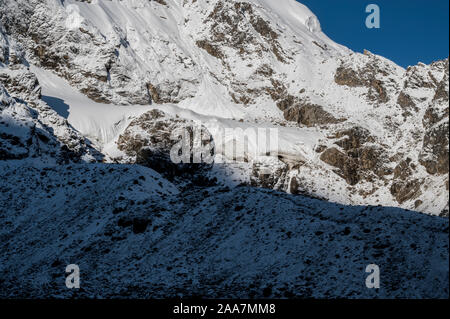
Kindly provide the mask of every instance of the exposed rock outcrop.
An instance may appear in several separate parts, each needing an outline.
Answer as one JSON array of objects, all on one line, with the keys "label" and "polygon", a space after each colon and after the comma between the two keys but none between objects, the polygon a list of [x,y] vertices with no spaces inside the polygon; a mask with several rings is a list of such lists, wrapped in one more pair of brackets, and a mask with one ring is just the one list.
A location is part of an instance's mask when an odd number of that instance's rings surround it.
[{"label": "exposed rock outcrop", "polygon": [[338,67],[335,73],[335,82],[339,85],[353,88],[358,87],[363,87],[367,89],[366,96],[370,102],[379,104],[389,102],[389,92],[398,88],[395,82],[390,80],[395,67],[392,63],[389,63],[366,51],[363,57],[361,57],[363,64],[359,63],[355,63],[353,55],[342,61],[342,65]]},{"label": "exposed rock outcrop", "polygon": [[321,106],[307,103],[303,104],[297,104],[289,108],[284,111],[284,116],[286,120],[296,122],[305,126],[310,127],[318,126],[323,125],[336,124],[345,121],[341,119],[336,119],[333,115],[326,111]]},{"label": "exposed rock outcrop", "polygon": [[401,204],[405,202],[406,201],[418,198],[421,194],[421,182],[418,180],[410,180],[406,182],[399,181],[401,182],[394,182],[392,186],[391,187],[391,194],[396,197],[397,202]]},{"label": "exposed rock outcrop", "polygon": [[124,161],[140,164],[149,167],[170,178],[179,177],[186,173],[192,174],[199,170],[206,169],[213,164],[214,145],[210,134],[205,127],[196,125],[194,122],[179,118],[172,117],[159,110],[153,110],[144,114],[132,122],[125,131],[119,138],[117,144],[119,149],[124,152],[129,157]]},{"label": "exposed rock outcrop", "polygon": [[0,69],[0,160],[34,158],[40,158],[44,161],[55,161],[59,163],[64,163],[85,161],[89,162],[101,160],[103,156],[90,145],[89,141],[74,129],[41,99],[41,88],[35,75],[29,71],[24,65],[13,65],[13,68],[5,67]]},{"label": "exposed rock outcrop", "polygon": [[339,139],[334,143],[342,148],[343,152],[334,147],[325,150],[321,155],[320,159],[324,162],[339,169],[337,173],[343,177],[351,185],[355,185],[362,179],[372,180],[375,176],[376,178],[383,179],[385,175],[392,174],[391,170],[386,165],[386,159],[385,150],[376,145],[376,141],[374,137],[370,135],[369,131],[360,127],[354,127],[348,130],[338,131],[332,138]]},{"label": "exposed rock outcrop", "polygon": [[330,165],[339,169],[340,170],[336,172],[340,175],[346,180],[349,185],[355,185],[359,182],[360,178],[358,171],[358,162],[344,153],[335,148],[331,148],[323,152],[320,158],[322,161]]},{"label": "exposed rock outcrop", "polygon": [[423,148],[419,158],[420,163],[425,167],[428,173],[432,175],[437,174],[449,174],[449,126],[448,121],[437,126],[432,128],[426,132],[423,142]]}]

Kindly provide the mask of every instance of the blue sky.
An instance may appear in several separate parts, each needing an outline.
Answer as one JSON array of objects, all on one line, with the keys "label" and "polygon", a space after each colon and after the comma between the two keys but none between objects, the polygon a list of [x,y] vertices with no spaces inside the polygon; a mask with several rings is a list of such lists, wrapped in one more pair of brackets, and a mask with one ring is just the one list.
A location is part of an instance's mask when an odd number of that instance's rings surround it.
[{"label": "blue sky", "polygon": [[[400,65],[406,67],[420,62],[429,63],[436,60],[447,58],[449,54],[449,0],[373,0],[369,1],[361,0],[298,0],[309,7],[319,18],[324,32],[333,40],[350,48],[355,51],[361,52],[365,49],[388,58]],[[376,4],[380,7],[381,15],[381,29],[368,29],[365,25],[367,14],[365,9],[368,4]]]}]

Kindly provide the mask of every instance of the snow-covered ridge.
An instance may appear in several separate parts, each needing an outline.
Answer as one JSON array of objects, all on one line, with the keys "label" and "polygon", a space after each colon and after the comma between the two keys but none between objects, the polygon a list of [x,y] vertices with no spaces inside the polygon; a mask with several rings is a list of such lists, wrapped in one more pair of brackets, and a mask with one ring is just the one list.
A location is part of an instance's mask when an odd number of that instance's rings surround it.
[{"label": "snow-covered ridge", "polygon": [[[448,219],[398,209],[378,207],[347,207],[309,198],[244,186],[231,189],[222,187],[189,187],[181,191],[153,171],[136,165],[86,164],[54,166],[37,166],[22,162],[0,165],[0,172],[10,183],[0,180],[0,236],[3,240],[0,250],[0,298],[176,298],[180,297],[231,298],[448,298]],[[82,272],[82,289],[75,291],[65,287],[65,266],[75,262]],[[381,267],[385,284],[379,289],[367,289],[365,267],[373,262]]]}]

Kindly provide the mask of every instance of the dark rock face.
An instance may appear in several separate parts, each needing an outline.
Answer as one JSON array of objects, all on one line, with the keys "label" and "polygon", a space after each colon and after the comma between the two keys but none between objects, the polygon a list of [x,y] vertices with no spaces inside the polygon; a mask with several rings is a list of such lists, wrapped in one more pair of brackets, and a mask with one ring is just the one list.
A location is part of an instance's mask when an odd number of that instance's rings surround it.
[{"label": "dark rock face", "polygon": [[364,147],[359,150],[355,153],[353,153],[354,157],[358,158],[359,164],[360,169],[364,171],[370,171],[374,172],[377,176],[381,177],[388,174],[386,170],[383,166],[383,151],[381,148],[374,146],[370,147]]},{"label": "dark rock face", "polygon": [[[418,179],[413,178],[417,168],[410,158],[405,159],[399,162],[393,170],[386,166],[393,159],[387,159],[385,155],[386,151],[383,148],[367,144],[374,144],[376,141],[367,130],[356,127],[352,129],[336,133],[335,137],[340,139],[335,143],[343,149],[343,152],[335,148],[329,148],[324,151],[320,158],[322,161],[339,169],[335,172],[346,180],[348,184],[355,185],[364,179],[370,181],[375,178],[383,181],[387,184],[386,176],[393,174],[390,192],[398,203],[402,204],[408,201],[419,198],[422,194],[421,186],[423,181]],[[428,156],[426,161],[421,159],[421,163],[426,167],[429,174],[443,174],[448,173],[448,125],[444,124],[431,130],[426,136],[424,140],[424,145],[427,145],[428,152],[422,156]],[[416,201],[416,205],[420,206],[423,202]]]},{"label": "dark rock face", "polygon": [[[399,204],[418,198],[422,193],[421,186],[423,181],[413,178],[416,171],[416,166],[410,158],[405,159],[399,162],[393,171],[385,165],[393,160],[385,157],[386,152],[382,147],[374,145],[380,145],[370,134],[367,130],[357,127],[351,129],[337,132],[334,137],[339,139],[335,144],[341,147],[343,152],[335,148],[321,149],[322,154],[320,158],[323,162],[339,169],[335,172],[346,180],[348,184],[355,185],[364,179],[370,180],[374,178],[385,180],[385,176],[393,174],[390,192]],[[442,122],[448,114],[448,107],[444,112],[439,113],[436,108],[429,108],[424,118],[424,125],[427,129],[423,140],[423,149],[419,157],[419,161],[427,170],[430,175],[437,175],[449,174],[449,150],[448,145],[449,141],[448,122]],[[416,205],[421,205],[423,201],[416,201]]]},{"label": "dark rock face", "polygon": [[290,95],[289,95],[284,98],[280,100],[276,103],[278,108],[282,111],[285,112],[285,117],[287,120],[294,121],[298,121],[298,117],[294,119],[290,119],[286,118],[286,113],[290,107],[291,108],[297,101],[297,100],[294,96]]},{"label": "dark rock face", "polygon": [[334,143],[341,147],[344,152],[339,151],[337,148],[329,148],[322,153],[320,159],[324,162],[339,169],[337,173],[343,177],[349,185],[356,185],[363,179],[371,180],[374,176],[381,178],[392,173],[385,165],[386,161],[384,151],[381,147],[366,144],[375,142],[375,140],[366,129],[355,127],[348,130],[338,131],[334,137],[339,139]]},{"label": "dark rock face", "polygon": [[324,110],[322,106],[303,101],[299,98],[287,93],[286,87],[280,82],[272,79],[272,88],[268,88],[266,91],[276,103],[277,107],[283,112],[284,118],[288,121],[311,127],[324,125],[337,124],[345,121],[345,119],[338,119],[328,112]]},{"label": "dark rock face", "polygon": [[[232,3],[225,1],[219,1],[204,23],[212,22],[211,28],[213,35],[211,41],[204,40],[197,44],[212,55],[222,60],[224,56],[217,48],[218,46],[222,47],[226,46],[235,49],[240,55],[257,53],[269,48],[277,59],[281,62],[285,62],[286,57],[281,46],[278,41],[279,35],[272,28],[269,23],[255,13],[251,4],[243,2],[236,2]],[[242,20],[242,15],[248,16],[248,23]],[[262,38],[263,42],[258,41],[257,36]],[[253,45],[254,49],[250,49]]]},{"label": "dark rock face", "polygon": [[322,161],[330,165],[339,169],[337,173],[343,177],[347,182],[347,183],[351,185],[355,185],[359,182],[360,178],[358,171],[358,163],[352,158],[335,148],[331,148],[323,152],[320,158]]},{"label": "dark rock face", "polygon": [[394,182],[391,188],[391,194],[396,198],[397,202],[401,204],[408,200],[414,199],[420,196],[421,194],[421,182],[418,180],[409,180],[411,181],[404,182],[402,181],[398,182]]},{"label": "dark rock face", "polygon": [[215,45],[210,42],[206,40],[200,40],[196,42],[196,45],[200,48],[205,50],[209,54],[214,57],[221,60],[224,58],[224,55],[221,50],[219,46],[220,45]]},{"label": "dark rock face", "polygon": [[260,187],[270,189],[283,189],[287,180],[287,175],[289,171],[289,166],[280,161],[278,163],[269,165],[267,163],[255,162],[253,163],[251,181],[251,185],[255,187]]},{"label": "dark rock face", "polygon": [[371,136],[369,131],[363,128],[359,127],[354,127],[347,130],[338,131],[335,136],[342,140],[340,140],[335,143],[344,149],[344,150],[349,151],[353,149],[357,149],[361,147],[367,143],[372,143],[376,140]]},{"label": "dark rock face", "polygon": [[1,160],[33,158],[39,158],[48,160],[52,159],[59,163],[79,162],[85,159],[91,161],[101,160],[103,156],[91,146],[89,141],[83,137],[68,124],[66,120],[61,117],[45,103],[41,99],[41,87],[35,74],[29,71],[25,65],[19,64],[9,64],[0,71],[0,140]]},{"label": "dark rock face", "polygon": [[34,73],[28,71],[22,66],[17,72],[15,76],[11,76],[10,74],[0,72],[0,82],[8,91],[11,95],[19,96],[26,101],[31,102],[36,99],[41,99],[41,88],[38,81]]},{"label": "dark rock face", "polygon": [[[173,144],[170,138],[170,127],[177,124],[182,125],[186,123],[186,120],[176,119],[172,119],[172,121],[165,121],[167,118],[165,113],[157,110],[153,110],[144,114],[139,118],[132,122],[129,127],[119,139],[118,142],[119,149],[129,153],[137,152],[146,146],[153,144],[159,149],[169,152]],[[148,133],[150,138],[149,140],[144,139],[140,134],[132,135],[131,130],[132,127],[138,127]]]},{"label": "dark rock face", "polygon": [[[345,121],[341,119],[337,119],[328,112],[324,110],[322,106],[310,104],[304,104],[302,105],[295,105],[289,108],[284,111],[284,116],[286,120],[299,123],[308,127],[320,126],[321,125],[336,124]],[[289,105],[290,100],[284,100],[277,106],[281,109],[288,105]]]},{"label": "dark rock face", "polygon": [[449,100],[449,92],[447,87],[449,80],[448,76],[445,76],[443,80],[437,85],[435,96],[433,97],[433,101],[447,102],[448,104]]},{"label": "dark rock face", "polygon": [[[212,155],[214,148],[211,136],[205,127],[197,127],[193,122],[169,116],[162,111],[152,110],[133,121],[125,131],[119,138],[117,144],[119,149],[126,153],[130,161],[153,169],[169,178],[173,178],[186,173],[192,174],[199,170],[208,168],[212,163],[206,163],[207,157]],[[171,153],[175,145],[181,142],[180,138],[188,138],[188,149],[180,148],[180,150],[186,153],[182,163],[174,163],[171,157]],[[195,151],[211,149],[208,154],[205,150],[201,163],[194,163]],[[202,134],[203,141],[200,148],[193,148],[197,137],[193,134]],[[189,163],[185,163],[186,159]]]},{"label": "dark rock face", "polygon": [[369,94],[368,96],[371,101],[376,101],[380,103],[387,103],[389,100],[386,90],[383,85],[384,85],[382,81],[375,79],[371,79],[369,83]]},{"label": "dark rock face", "polygon": [[342,86],[357,87],[361,87],[365,85],[366,83],[359,75],[355,70],[347,68],[340,66],[336,71],[335,78],[335,82],[340,85]]},{"label": "dark rock face", "polygon": [[367,88],[367,97],[369,101],[380,104],[389,102],[387,87],[388,86],[392,85],[388,79],[389,71],[389,66],[379,60],[369,52],[365,52],[366,60],[366,64],[361,67],[355,67],[350,61],[343,62],[341,66],[337,68],[334,79],[336,83],[341,86],[356,87],[363,87]]},{"label": "dark rock face", "polygon": [[285,86],[278,81],[279,77],[269,64],[264,64],[253,70],[252,81],[269,81],[273,84],[268,86],[264,84],[259,87],[249,86],[247,81],[234,80],[237,70],[233,70],[230,64],[237,58],[245,62],[247,60],[258,59],[262,56],[267,56],[276,60],[281,63],[288,63],[292,59],[285,51],[279,41],[280,35],[276,27],[259,15],[253,4],[244,2],[216,1],[212,10],[204,21],[205,29],[210,35],[206,38],[197,40],[196,45],[212,56],[219,60],[228,76],[224,77],[218,74],[213,76],[221,83],[229,86],[229,96],[234,103],[244,105],[254,104],[256,99],[262,95],[270,95],[276,103],[286,96]]},{"label": "dark rock face", "polygon": [[399,163],[394,170],[394,179],[397,180],[399,179],[400,180],[404,181],[413,174],[413,170],[412,170],[410,165],[411,161],[412,160],[408,158],[407,160],[404,160]]},{"label": "dark rock face", "polygon": [[446,107],[442,110],[432,105],[430,105],[427,109],[423,118],[422,122],[425,129],[430,129],[435,125],[440,122],[446,119],[448,119],[449,115],[449,109],[450,108]]},{"label": "dark rock face", "polygon": [[[422,122],[425,129],[425,134],[424,134],[422,150],[419,156],[419,163],[424,166],[429,174],[434,175],[441,175],[449,173],[449,127],[448,120],[449,112],[448,103],[444,99],[442,104],[430,105],[425,114]],[[440,108],[439,105],[443,105],[445,106]]]},{"label": "dark rock face", "polygon": [[423,145],[423,149],[420,155],[419,160],[421,164],[425,167],[428,173],[432,175],[439,174],[441,175],[449,173],[449,126],[448,122],[442,124],[432,128],[427,131],[424,137]]},{"label": "dark rock face", "polygon": [[408,110],[412,109],[413,110],[417,110],[416,104],[412,98],[407,94],[403,92],[401,92],[398,97],[397,102],[403,109]]},{"label": "dark rock face", "polygon": [[340,66],[336,71],[335,78],[335,82],[339,85],[343,86],[356,87],[368,87],[368,96],[369,100],[380,103],[384,103],[388,102],[388,97],[382,82],[375,78],[373,74],[375,70],[368,68],[357,71]]},{"label": "dark rock face", "polygon": [[[149,104],[153,100],[160,103],[177,103],[186,98],[192,97],[198,84],[194,77],[182,77],[176,80],[165,78],[160,81],[155,80],[156,74],[159,70],[159,66],[148,63],[149,72],[143,72],[137,62],[134,64],[129,62],[123,63],[123,55],[127,55],[126,61],[136,59],[136,51],[129,55],[127,50],[134,51],[122,30],[117,30],[119,35],[108,38],[92,25],[84,25],[77,27],[68,27],[65,22],[66,13],[44,1],[33,0],[14,5],[0,7],[0,25],[7,26],[7,32],[14,35],[15,40],[23,47],[31,63],[50,70],[64,78],[95,102],[101,103],[128,104]],[[150,94],[148,86],[149,80],[156,81],[151,84],[159,90],[159,99]],[[185,69],[195,67],[187,57],[174,54],[175,59],[185,60]],[[5,51],[2,60],[11,61],[18,60],[22,58]],[[92,56],[91,63],[84,63],[86,56]],[[153,1],[162,5],[166,5],[164,0]],[[89,3],[91,1],[79,1]]]},{"label": "dark rock face", "polygon": [[[25,6],[16,8],[17,12],[2,12],[1,18],[4,25],[9,25],[11,29],[9,31],[16,35],[17,40],[25,47],[31,58],[35,63],[45,68],[50,69],[69,80],[73,85],[79,85],[85,78],[91,85],[80,86],[80,91],[88,96],[95,101],[105,103],[111,102],[111,95],[102,90],[101,86],[105,84],[107,76],[107,70],[106,65],[111,64],[111,60],[114,59],[114,47],[109,47],[95,35],[82,28],[75,30],[64,30],[64,22],[58,17],[51,16],[52,12],[45,7],[46,4],[38,1],[31,1]],[[99,48],[102,53],[100,58],[104,61],[99,63],[102,67],[95,70],[90,70],[85,67],[76,64],[74,60],[78,54],[82,54],[87,55],[94,54],[93,48]],[[10,20],[15,18],[19,16],[22,20],[20,24]],[[61,36],[64,35],[65,45],[61,47]],[[92,46],[90,50],[86,48]]]}]

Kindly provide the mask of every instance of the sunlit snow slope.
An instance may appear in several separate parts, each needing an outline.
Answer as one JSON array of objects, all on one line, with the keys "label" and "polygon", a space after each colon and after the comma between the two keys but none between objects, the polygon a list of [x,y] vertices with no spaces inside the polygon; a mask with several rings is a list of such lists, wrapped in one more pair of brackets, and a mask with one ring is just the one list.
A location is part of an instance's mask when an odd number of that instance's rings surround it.
[{"label": "sunlit snow slope", "polygon": [[[236,136],[224,133],[225,128],[275,128],[279,130],[278,156],[269,159],[251,155],[257,147],[257,140],[249,141],[250,172],[255,184],[294,193],[304,193],[342,203],[396,206],[444,216],[448,213],[448,59],[428,65],[421,64],[405,69],[386,59],[369,52],[355,53],[329,39],[321,30],[319,20],[308,8],[294,0],[272,1],[246,1],[116,0],[77,1],[73,0],[17,1],[4,0],[0,12],[5,36],[3,54],[6,64],[22,59],[30,63],[41,84],[45,101],[54,108],[111,160],[133,162],[132,158],[119,150],[116,143],[133,121],[155,107],[173,116],[204,122],[219,146],[235,143]],[[269,183],[254,167],[263,165],[273,172]],[[216,148],[220,154],[226,146]]]}]

